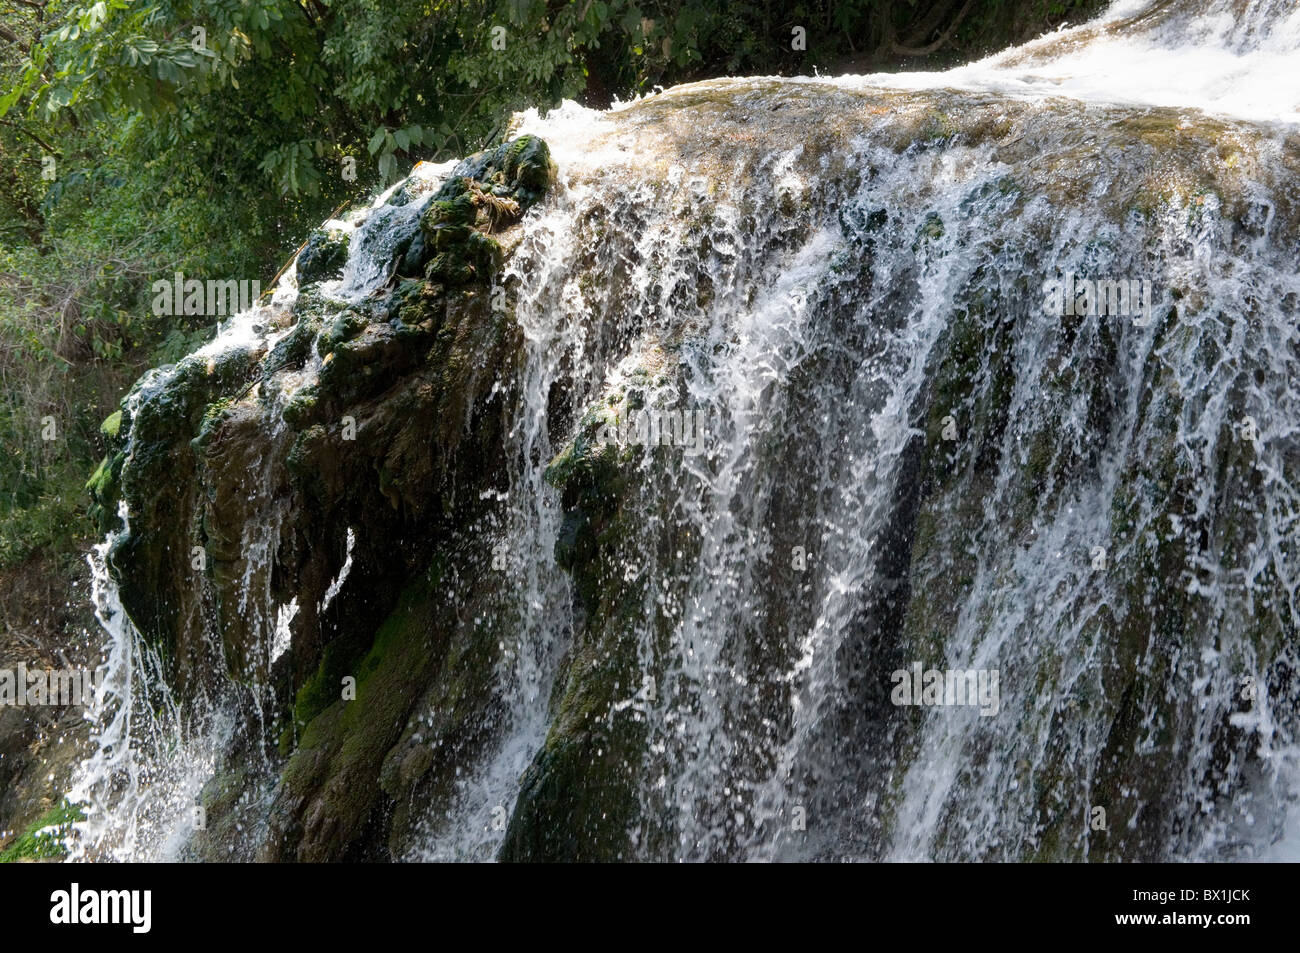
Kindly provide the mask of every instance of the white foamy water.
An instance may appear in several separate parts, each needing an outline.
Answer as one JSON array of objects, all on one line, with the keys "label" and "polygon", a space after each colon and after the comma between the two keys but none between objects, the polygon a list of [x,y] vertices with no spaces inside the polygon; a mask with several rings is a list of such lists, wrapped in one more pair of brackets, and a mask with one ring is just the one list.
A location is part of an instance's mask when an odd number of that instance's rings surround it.
[{"label": "white foamy water", "polygon": [[1024,46],[942,73],[910,73],[841,78],[835,81],[848,86],[875,85],[916,90],[947,88],[985,91],[1028,101],[1058,96],[1094,103],[1191,108],[1213,114],[1260,121],[1300,122],[1300,8],[1290,0],[1208,0],[1170,5],[1149,0],[1117,0],[1100,19],[1086,25],[1057,32]]}]

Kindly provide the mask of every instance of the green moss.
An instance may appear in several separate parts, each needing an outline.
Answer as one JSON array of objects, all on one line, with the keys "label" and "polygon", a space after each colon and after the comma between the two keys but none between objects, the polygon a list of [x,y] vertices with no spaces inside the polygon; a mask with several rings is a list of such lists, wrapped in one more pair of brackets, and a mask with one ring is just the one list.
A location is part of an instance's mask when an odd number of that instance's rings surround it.
[{"label": "green moss", "polygon": [[[329,819],[329,836],[323,840],[309,832],[298,859],[315,860],[332,858],[359,839],[381,790],[377,782],[385,755],[399,739],[433,669],[444,636],[434,628],[437,578],[426,573],[400,593],[397,605],[381,625],[353,671],[345,672],[352,649],[345,649],[321,667],[320,674],[300,697],[300,717],[323,705],[307,725],[282,775],[282,788],[298,813],[313,801],[312,813]],[[356,698],[341,698],[343,673],[356,677]]]},{"label": "green moss", "polygon": [[356,674],[359,661],[367,650],[364,643],[359,643],[354,639],[342,638],[328,644],[323,651],[320,664],[298,691],[293,709],[292,722],[279,737],[281,754],[288,755],[292,749],[294,741],[318,715],[340,699],[344,676]]},{"label": "green moss", "polygon": [[123,450],[126,436],[123,432],[123,413],[120,409],[109,416],[101,423],[100,430],[109,449],[97,468],[84,485],[92,500],[88,509],[89,515],[101,533],[106,533],[117,525],[118,500],[120,495],[119,481],[125,457]]},{"label": "green moss", "polygon": [[88,480],[85,486],[88,491],[97,498],[108,488],[111,482],[111,457],[105,456],[94,473]]},{"label": "green moss", "polygon": [[350,309],[337,315],[326,329],[319,334],[319,349],[322,354],[328,354],[340,345],[357,337],[366,327],[369,321],[365,315]]},{"label": "green moss", "polygon": [[0,853],[0,863],[9,863],[27,860],[55,860],[63,858],[67,853],[64,843],[74,824],[85,819],[81,809],[65,800],[42,816]]},{"label": "green moss", "polygon": [[119,479],[125,455],[119,452],[107,455],[102,459],[97,469],[86,482],[85,487],[91,497],[92,502],[89,508],[89,514],[101,532],[106,533],[117,524],[118,499],[120,494]]},{"label": "green moss", "polygon": [[406,327],[416,327],[440,316],[440,305],[442,301],[444,288],[421,280],[400,280],[387,300],[387,310],[393,315]]},{"label": "green moss", "polygon": [[122,419],[122,411],[118,410],[105,419],[100,426],[100,432],[106,437],[111,438],[115,438],[119,435]]},{"label": "green moss", "polygon": [[602,475],[609,475],[605,468],[617,458],[614,445],[600,441],[600,429],[616,420],[615,410],[598,405],[585,415],[574,438],[565,445],[544,470],[544,479],[549,485],[562,490],[576,481],[598,478]]},{"label": "green moss", "polygon": [[319,388],[314,384],[309,384],[296,391],[285,404],[282,410],[283,419],[294,428],[306,428],[316,423],[319,400]]},{"label": "green moss", "polygon": [[537,136],[522,136],[507,144],[504,169],[507,181],[519,191],[535,199],[548,189],[553,182],[556,174],[556,168],[551,158],[547,144]]},{"label": "green moss", "polygon": [[443,226],[434,226],[438,231],[432,239],[436,246],[446,249],[437,253],[426,268],[426,276],[429,280],[441,282],[453,286],[465,285],[479,279],[488,279],[494,274],[500,265],[503,255],[500,245],[492,238],[472,229],[462,234],[458,231],[442,231]]},{"label": "green moss", "polygon": [[235,402],[233,398],[223,397],[209,404],[205,409],[197,436],[191,442],[191,446],[196,453],[200,453],[233,407]]},{"label": "green moss", "polygon": [[[546,743],[523,778],[520,796],[499,856],[503,860],[616,860],[627,856],[642,811],[636,780],[645,756],[646,724],[632,712],[615,713],[615,704],[635,692],[643,676],[636,632],[644,623],[647,580],[615,570],[643,524],[638,516],[633,447],[621,450],[601,430],[645,404],[645,388],[665,377],[658,359],[626,371],[626,383],[609,388],[583,417],[572,440],[551,460],[544,477],[562,491],[564,519],[556,546],[556,561],[571,573],[576,600],[585,610]],[[693,544],[682,538],[674,547],[691,551]]]},{"label": "green moss", "polygon": [[499,855],[502,861],[613,861],[627,858],[641,810],[637,781],[645,753],[648,730],[645,721],[629,712],[615,714],[614,704],[634,692],[642,679],[635,626],[644,621],[645,579],[628,580],[620,573],[607,572],[610,561],[635,534],[633,522],[613,500],[601,533],[575,554],[571,565],[575,587],[588,610],[545,743],[522,779],[520,795]]},{"label": "green moss", "polygon": [[424,245],[433,254],[424,271],[427,279],[454,287],[488,280],[499,268],[504,254],[499,243],[489,235],[495,227],[512,222],[545,194],[555,179],[555,167],[544,140],[531,136],[523,136],[463,161],[435,195],[421,221]]}]

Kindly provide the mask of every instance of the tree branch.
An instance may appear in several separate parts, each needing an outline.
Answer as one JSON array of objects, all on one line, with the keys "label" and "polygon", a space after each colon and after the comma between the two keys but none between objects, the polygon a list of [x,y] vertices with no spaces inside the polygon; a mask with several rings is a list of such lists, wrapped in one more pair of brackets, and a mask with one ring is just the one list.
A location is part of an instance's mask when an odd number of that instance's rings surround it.
[{"label": "tree branch", "polygon": [[54,155],[62,155],[56,148],[41,137],[33,132],[9,120],[0,119],[0,123],[15,129],[37,142],[50,153]]},{"label": "tree branch", "polygon": [[933,5],[928,13],[920,23],[909,30],[906,38],[898,40],[904,47],[920,47],[933,32],[940,27],[946,18],[951,15],[956,5],[957,0],[947,0],[947,2],[939,2]]},{"label": "tree branch", "polygon": [[896,42],[891,45],[894,53],[905,56],[926,56],[936,51],[949,42],[953,33],[964,19],[972,4],[972,0],[966,1],[954,20],[937,40],[925,47],[913,48],[901,45]]},{"label": "tree branch", "polygon": [[0,23],[0,38],[15,45],[25,53],[30,54],[31,50],[27,44],[23,43],[19,36],[8,27]]}]

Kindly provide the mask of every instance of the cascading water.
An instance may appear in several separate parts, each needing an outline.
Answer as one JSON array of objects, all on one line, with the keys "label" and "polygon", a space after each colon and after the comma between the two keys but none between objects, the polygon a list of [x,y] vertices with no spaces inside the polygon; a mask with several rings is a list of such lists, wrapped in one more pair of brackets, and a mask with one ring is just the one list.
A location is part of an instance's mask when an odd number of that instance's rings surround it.
[{"label": "cascading water", "polygon": [[[1300,848],[1300,686],[1295,682],[1300,508],[1300,188],[1300,13],[1276,0],[1118,1],[1101,20],[945,74],[713,81],[679,88],[601,113],[574,106],[520,116],[512,133],[549,142],[559,179],[503,238],[504,267],[428,320],[431,284],[409,281],[412,235],[464,170],[430,165],[331,228],[351,237],[345,265],[330,281],[295,279],[183,365],[146,377],[125,404],[124,485],[185,465],[198,481],[145,515],[131,509],[94,558],[97,610],[111,643],[99,744],[71,796],[90,805],[77,856],[773,859],[1295,859]],[[915,667],[997,675],[982,705],[898,704],[893,689]],[[1050,306],[1052,281],[1113,281],[1116,307]],[[165,403],[197,465],[152,453]],[[195,539],[216,568],[184,576]]]}]

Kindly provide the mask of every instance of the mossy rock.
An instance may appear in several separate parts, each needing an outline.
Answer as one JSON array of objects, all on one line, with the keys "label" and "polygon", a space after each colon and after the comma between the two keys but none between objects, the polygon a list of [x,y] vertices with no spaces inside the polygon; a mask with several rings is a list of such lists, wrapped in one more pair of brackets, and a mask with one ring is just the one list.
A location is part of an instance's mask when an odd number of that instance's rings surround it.
[{"label": "mossy rock", "polygon": [[281,412],[284,420],[291,426],[300,430],[304,430],[318,422],[319,390],[315,384],[310,384],[301,388],[292,395],[284,405]]},{"label": "mossy rock", "polygon": [[[425,269],[426,278],[454,287],[487,280],[499,269],[503,256],[500,244],[490,236],[494,230],[511,225],[545,194],[555,179],[556,170],[544,140],[525,135],[464,160],[433,197],[421,220],[422,254],[433,255]],[[410,268],[412,254],[408,251],[402,268]]]},{"label": "mossy rock", "polygon": [[114,439],[119,436],[122,420],[122,412],[120,409],[112,414],[103,421],[100,426],[100,433],[107,438]]},{"label": "mossy rock", "polygon": [[351,309],[338,314],[331,323],[319,335],[320,348],[322,353],[328,353],[338,346],[357,337],[365,328],[369,322],[366,316]]},{"label": "mossy rock", "polygon": [[49,861],[60,860],[66,856],[65,838],[71,833],[73,824],[86,819],[79,807],[65,800],[50,810],[30,826],[6,848],[0,852],[0,864],[25,861]]},{"label": "mossy rock", "polygon": [[525,135],[501,144],[493,149],[478,153],[461,163],[453,175],[501,187],[502,193],[517,200],[524,210],[543,196],[555,182],[556,168],[545,141],[536,136]]},{"label": "mossy rock", "polygon": [[97,469],[86,482],[85,487],[92,499],[89,509],[90,516],[101,533],[107,533],[115,527],[118,521],[118,502],[120,494],[119,478],[124,458],[124,453],[108,454],[102,459]]},{"label": "mossy rock", "polygon": [[293,328],[277,342],[262,363],[262,378],[264,382],[269,382],[273,376],[284,370],[294,370],[301,369],[310,357],[313,344],[320,331],[322,320],[320,314],[302,313]]},{"label": "mossy rock", "polygon": [[350,240],[347,233],[339,231],[318,230],[311,235],[297,258],[297,274],[300,287],[325,280],[335,278],[341,274],[346,262]]},{"label": "mossy rock", "polygon": [[[267,845],[268,857],[314,861],[343,858],[360,840],[382,794],[378,780],[384,756],[399,739],[446,637],[433,627],[435,598],[428,576],[416,580],[402,592],[397,605],[376,632],[369,648],[359,652],[355,644],[326,655],[317,673],[299,694],[295,719],[311,717],[283,774],[273,821],[274,834]],[[355,680],[355,699],[342,697],[344,673]]]},{"label": "mossy rock", "polygon": [[117,526],[121,471],[125,458],[124,448],[126,436],[123,432],[123,411],[119,409],[105,419],[99,428],[107,446],[107,452],[94,472],[84,485],[91,498],[89,513],[100,532],[105,534]]},{"label": "mossy rock", "polygon": [[119,586],[123,604],[143,636],[159,650],[165,665],[185,668],[205,651],[188,622],[195,609],[189,554],[195,543],[198,451],[226,410],[256,382],[265,346],[232,347],[218,354],[193,354],[177,364],[145,373],[122,403],[123,412],[118,435],[109,447],[119,452],[130,440],[131,456],[118,467],[111,457],[107,467],[92,477],[91,489],[102,525],[114,524],[118,499],[126,502],[132,515],[130,532],[119,535],[109,555],[109,565]]}]

